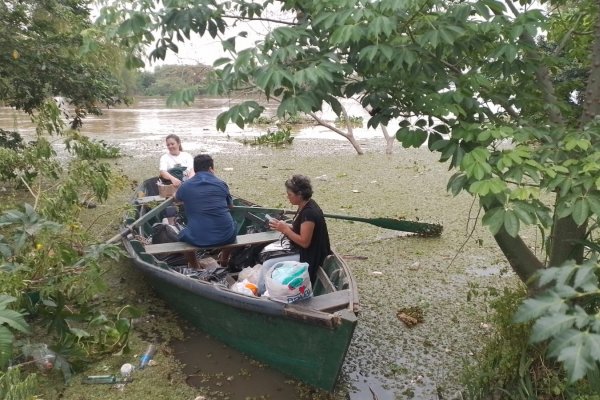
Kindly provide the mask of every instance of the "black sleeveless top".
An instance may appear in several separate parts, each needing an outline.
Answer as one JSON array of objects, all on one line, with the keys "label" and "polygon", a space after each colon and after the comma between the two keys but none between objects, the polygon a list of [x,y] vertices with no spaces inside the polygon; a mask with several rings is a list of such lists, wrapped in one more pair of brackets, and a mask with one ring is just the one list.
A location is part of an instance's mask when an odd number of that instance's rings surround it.
[{"label": "black sleeveless top", "polygon": [[326,222],[322,211],[318,205],[314,200],[310,199],[294,218],[292,228],[295,233],[300,234],[300,227],[303,222],[309,221],[314,223],[315,225],[311,241],[307,248],[303,248],[299,246],[300,262],[307,262],[309,265],[309,271],[311,283],[315,283],[317,268],[322,265],[324,260],[331,252],[330,244]]}]

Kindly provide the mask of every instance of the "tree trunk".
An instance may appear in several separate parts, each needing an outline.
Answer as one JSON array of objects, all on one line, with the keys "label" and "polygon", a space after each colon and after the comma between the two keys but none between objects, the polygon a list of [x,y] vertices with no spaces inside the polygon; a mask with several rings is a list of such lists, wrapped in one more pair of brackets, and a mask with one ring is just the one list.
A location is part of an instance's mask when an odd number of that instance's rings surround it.
[{"label": "tree trunk", "polygon": [[600,18],[597,19],[594,35],[594,41],[590,50],[592,58],[591,61],[590,72],[584,96],[583,112],[580,121],[582,126],[600,114]]},{"label": "tree trunk", "polygon": [[[586,237],[587,227],[587,222],[578,227],[571,216],[554,220],[550,245],[550,255],[549,266],[559,266],[569,259],[573,259],[578,263],[583,263],[583,258],[584,246],[580,243]],[[590,68],[590,73],[584,95],[583,111],[579,121],[582,130],[587,123],[600,114],[600,19],[598,19],[595,26],[594,39],[592,46],[590,50],[592,58]]]},{"label": "tree trunk", "polygon": [[549,267],[559,266],[569,259],[574,259],[576,263],[581,264],[583,260],[584,247],[581,242],[586,236],[587,227],[586,223],[578,227],[572,217],[568,216],[554,221],[550,241],[550,254]]},{"label": "tree trunk", "polygon": [[383,125],[381,125],[381,127],[386,144],[385,154],[392,154],[393,152],[393,145],[395,141],[395,136],[390,136],[387,129],[387,126]]},{"label": "tree trunk", "polygon": [[539,260],[531,250],[518,235],[515,239],[509,235],[503,227],[499,231],[494,237],[498,245],[506,257],[513,270],[519,277],[530,288],[534,286],[535,282],[532,278],[536,273],[536,272],[545,267],[543,263]]}]

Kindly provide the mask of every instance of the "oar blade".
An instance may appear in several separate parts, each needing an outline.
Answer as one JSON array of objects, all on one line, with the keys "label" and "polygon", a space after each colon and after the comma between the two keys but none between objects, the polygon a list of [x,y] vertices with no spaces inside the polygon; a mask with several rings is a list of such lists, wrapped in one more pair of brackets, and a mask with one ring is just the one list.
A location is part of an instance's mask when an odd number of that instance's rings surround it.
[{"label": "oar blade", "polygon": [[416,221],[411,221],[399,219],[387,218],[372,218],[369,222],[373,225],[386,229],[413,233],[423,237],[438,237],[442,234],[443,226],[439,224],[434,224]]}]

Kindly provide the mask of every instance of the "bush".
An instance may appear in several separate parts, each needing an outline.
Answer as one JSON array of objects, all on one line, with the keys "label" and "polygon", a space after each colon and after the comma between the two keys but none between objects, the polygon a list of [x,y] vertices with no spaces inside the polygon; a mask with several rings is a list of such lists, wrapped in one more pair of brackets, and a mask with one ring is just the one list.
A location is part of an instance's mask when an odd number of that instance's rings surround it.
[{"label": "bush", "polygon": [[465,390],[465,398],[477,400],[494,398],[519,399],[561,399],[596,400],[600,399],[594,387],[586,380],[571,384],[560,364],[546,358],[547,343],[541,343],[533,346],[528,342],[533,326],[529,323],[514,323],[514,316],[526,297],[525,288],[514,290],[507,289],[489,304],[494,312],[491,320],[493,331],[481,352],[475,356],[475,362],[466,363],[462,379]]}]

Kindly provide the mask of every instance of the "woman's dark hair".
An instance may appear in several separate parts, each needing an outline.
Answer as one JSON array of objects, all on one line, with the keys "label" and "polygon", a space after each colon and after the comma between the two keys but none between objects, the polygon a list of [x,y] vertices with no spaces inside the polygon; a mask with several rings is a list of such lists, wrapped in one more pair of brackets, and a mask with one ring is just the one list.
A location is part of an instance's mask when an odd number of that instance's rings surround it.
[{"label": "woman's dark hair", "polygon": [[301,175],[294,175],[285,182],[285,186],[288,190],[297,195],[301,196],[303,200],[308,200],[312,197],[313,191],[310,180],[307,176]]},{"label": "woman's dark hair", "polygon": [[178,143],[179,147],[179,151],[183,151],[182,145],[181,144],[181,140],[178,135],[174,134],[170,134],[166,137],[165,142],[170,139],[172,139],[176,141]]},{"label": "woman's dark hair", "polygon": [[194,172],[208,171],[210,168],[214,168],[214,162],[211,156],[207,154],[201,154],[194,157]]}]

